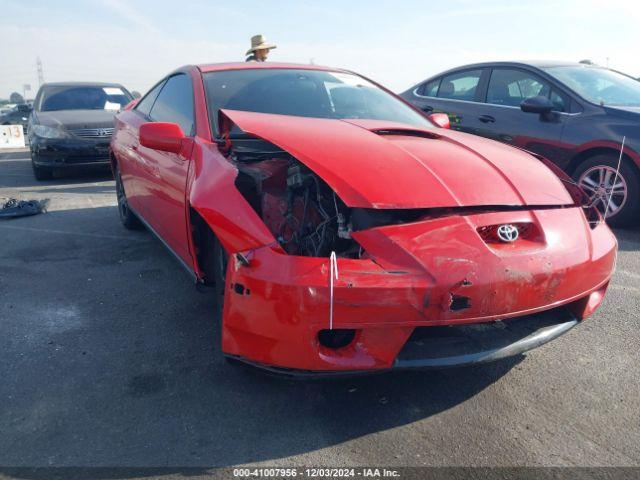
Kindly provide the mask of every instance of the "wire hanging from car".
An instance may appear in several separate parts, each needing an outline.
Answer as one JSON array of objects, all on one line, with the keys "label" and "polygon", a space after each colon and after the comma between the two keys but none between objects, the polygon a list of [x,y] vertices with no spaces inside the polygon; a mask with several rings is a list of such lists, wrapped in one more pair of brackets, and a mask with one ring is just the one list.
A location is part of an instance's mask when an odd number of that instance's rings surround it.
[{"label": "wire hanging from car", "polygon": [[618,162],[614,179],[611,188],[604,215],[604,219],[606,220],[609,208],[615,187],[619,174],[623,152],[626,136],[623,136]]},{"label": "wire hanging from car", "polygon": [[332,251],[329,258],[330,267],[329,270],[330,296],[330,301],[329,324],[329,329],[332,330],[333,328],[334,298],[334,274],[337,281],[338,277],[338,272],[337,259],[335,251]]}]

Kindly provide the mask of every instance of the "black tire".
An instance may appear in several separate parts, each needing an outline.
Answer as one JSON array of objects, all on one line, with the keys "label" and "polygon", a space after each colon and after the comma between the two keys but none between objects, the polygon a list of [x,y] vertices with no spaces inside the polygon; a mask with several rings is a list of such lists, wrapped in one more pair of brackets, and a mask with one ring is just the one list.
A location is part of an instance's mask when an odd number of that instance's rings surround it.
[{"label": "black tire", "polygon": [[31,163],[34,175],[37,181],[42,181],[51,180],[53,177],[53,172],[51,168],[39,166],[37,166],[32,157]]},{"label": "black tire", "polygon": [[215,235],[210,229],[205,227],[204,238],[203,267],[206,277],[206,284],[210,286],[214,287],[215,294],[219,304],[219,311],[222,312],[222,306],[224,299],[225,286],[226,282],[227,254]]},{"label": "black tire", "polygon": [[116,165],[115,170],[115,177],[118,206],[119,217],[124,227],[130,230],[140,230],[143,226],[141,222],[134,212],[129,208],[127,197],[118,167]]},{"label": "black tire", "polygon": [[222,317],[224,305],[224,297],[226,282],[226,275],[228,259],[227,254],[214,233],[207,227],[203,227],[201,231],[203,236],[202,240],[203,246],[201,259],[202,265],[205,275],[205,284],[213,288],[215,299],[214,315],[216,328],[216,340],[217,348],[221,348],[222,340]]},{"label": "black tire", "polygon": [[[609,225],[615,227],[622,227],[637,223],[640,213],[640,175],[635,167],[628,160],[623,158],[615,185],[617,186],[612,197],[612,202],[609,206],[606,220]],[[614,154],[602,154],[592,156],[578,165],[572,176],[585,190],[592,199],[596,201],[596,205],[603,215],[607,208],[607,203],[611,190],[602,187],[607,183],[598,183],[598,179],[602,180],[601,172],[609,172],[609,182],[613,183],[615,176],[615,171],[618,165],[618,157]]]}]

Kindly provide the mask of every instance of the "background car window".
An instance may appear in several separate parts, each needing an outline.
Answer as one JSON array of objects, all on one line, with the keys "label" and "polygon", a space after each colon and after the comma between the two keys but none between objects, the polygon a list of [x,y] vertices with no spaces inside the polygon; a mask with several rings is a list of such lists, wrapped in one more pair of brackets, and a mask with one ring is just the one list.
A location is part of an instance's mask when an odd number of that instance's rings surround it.
[{"label": "background car window", "polygon": [[161,89],[165,82],[163,81],[156,86],[141,99],[136,106],[135,109],[146,116],[149,116],[152,107]]},{"label": "background car window", "polygon": [[476,91],[481,75],[481,70],[473,70],[453,74],[443,77],[437,95],[438,98],[454,99],[461,100],[474,101]]},{"label": "background car window", "polygon": [[518,107],[525,99],[537,96],[546,96],[548,99],[551,91],[549,85],[538,77],[526,71],[514,69],[493,69],[487,91],[487,98],[486,102],[493,104]]},{"label": "background car window", "polygon": [[117,111],[131,101],[132,97],[128,93],[118,86],[49,86],[44,88],[39,104],[39,111],[80,110],[110,110]]},{"label": "background car window", "polygon": [[422,85],[418,91],[419,94],[424,96],[435,97],[437,94],[440,83],[440,79],[436,79],[438,80],[433,80]]},{"label": "background car window", "polygon": [[189,77],[183,73],[169,78],[160,92],[152,108],[149,116],[153,121],[177,123],[182,129],[185,135],[189,136],[193,134],[194,120],[194,108],[192,83]]},{"label": "background car window", "polygon": [[635,79],[611,70],[599,67],[582,65],[578,66],[555,67],[545,68],[545,71],[589,101],[600,105],[619,106],[640,106],[640,83]]},{"label": "background car window", "polygon": [[554,106],[554,110],[557,111],[563,112],[567,110],[565,102],[562,96],[559,94],[554,90],[551,91],[550,99]]}]

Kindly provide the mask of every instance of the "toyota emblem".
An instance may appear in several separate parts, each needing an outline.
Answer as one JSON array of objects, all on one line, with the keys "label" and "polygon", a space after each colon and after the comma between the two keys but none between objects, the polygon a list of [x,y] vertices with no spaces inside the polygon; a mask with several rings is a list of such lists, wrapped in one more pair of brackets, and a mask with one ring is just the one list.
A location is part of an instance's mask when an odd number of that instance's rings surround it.
[{"label": "toyota emblem", "polygon": [[517,227],[511,224],[507,224],[501,225],[497,228],[497,235],[501,241],[509,243],[513,242],[517,239],[519,235],[519,231]]}]

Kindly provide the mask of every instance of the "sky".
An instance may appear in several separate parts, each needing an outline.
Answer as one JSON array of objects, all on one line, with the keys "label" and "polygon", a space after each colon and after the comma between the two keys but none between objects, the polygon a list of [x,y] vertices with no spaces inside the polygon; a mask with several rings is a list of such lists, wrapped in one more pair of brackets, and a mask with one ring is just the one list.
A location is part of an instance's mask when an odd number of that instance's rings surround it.
[{"label": "sky", "polygon": [[271,53],[270,60],[303,63],[313,63],[350,69],[365,75],[398,92],[446,69],[479,61],[541,59],[578,61],[588,59],[635,76],[640,76],[640,27],[640,4],[625,0],[569,0],[557,1],[451,0],[447,1],[387,0],[266,0],[254,1],[184,0],[180,2],[160,0],[0,0],[0,98],[7,98],[12,91],[22,92],[23,83],[33,87],[28,97],[34,96],[38,86],[36,59],[41,58],[45,81],[113,81],[143,93],[163,76],[181,65],[243,60],[252,35],[260,33],[279,47]]}]

